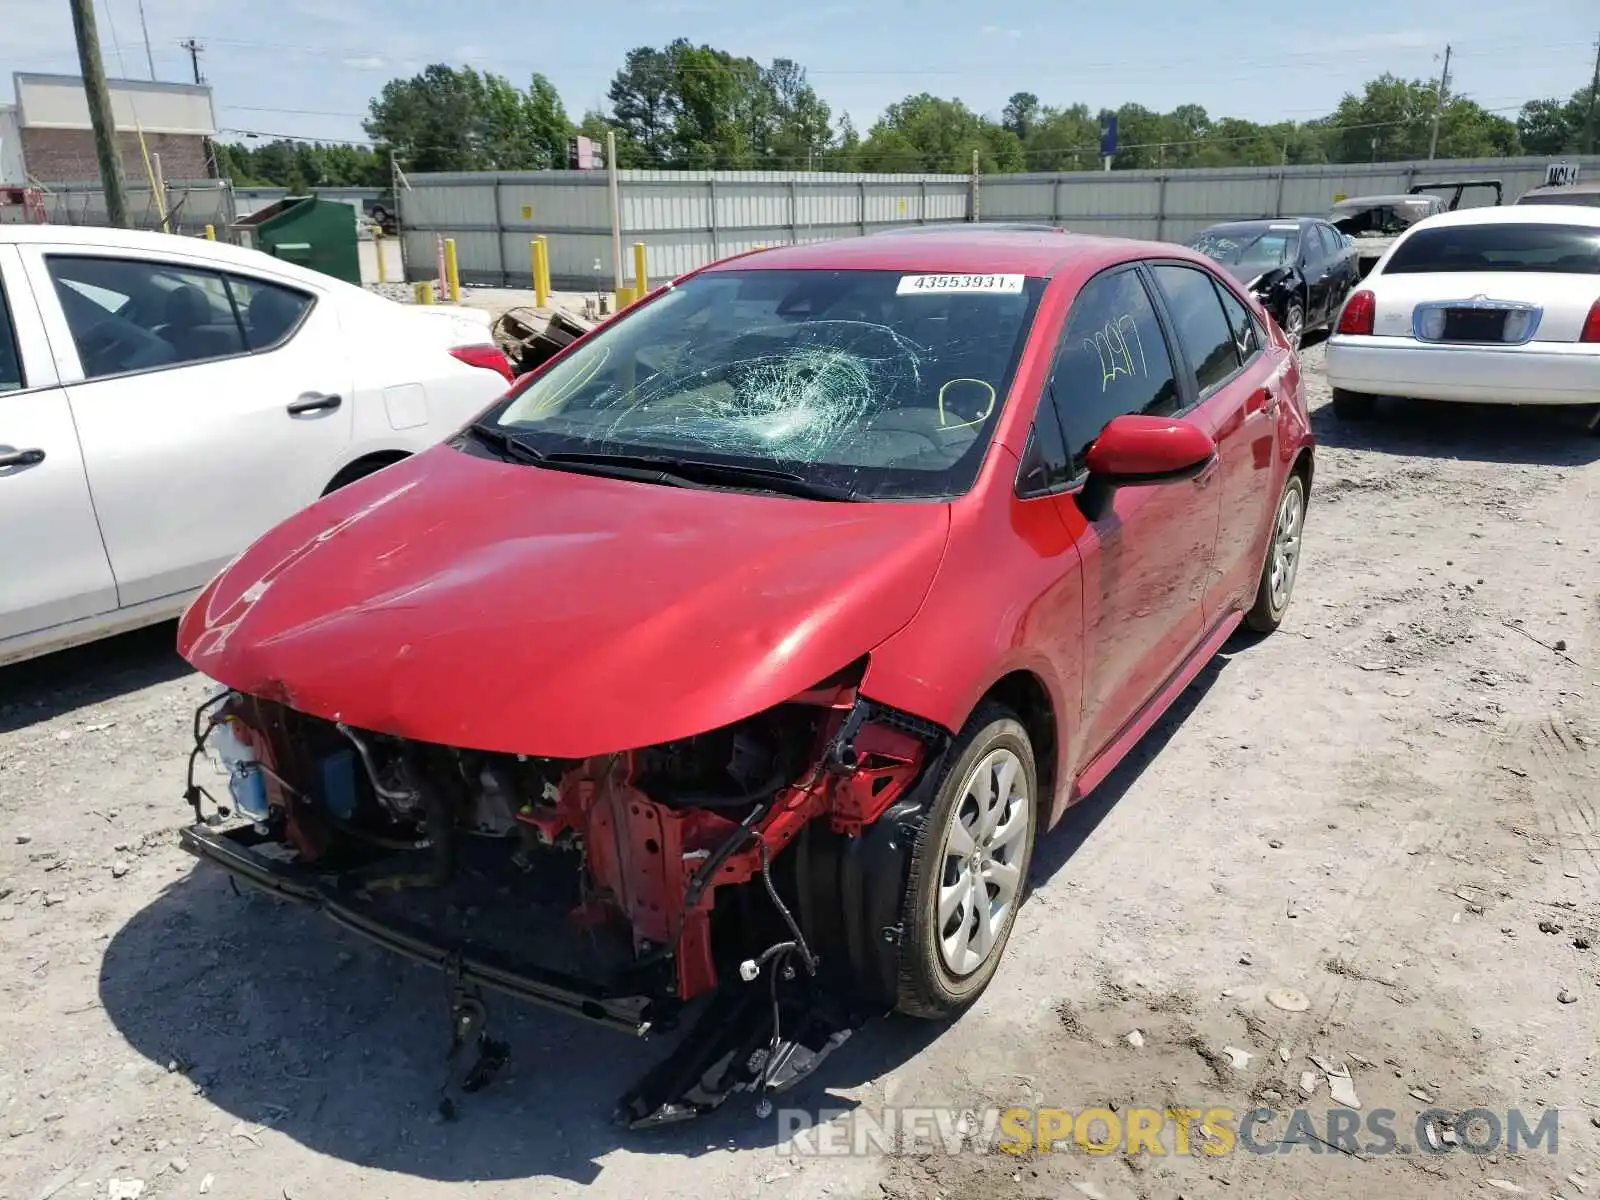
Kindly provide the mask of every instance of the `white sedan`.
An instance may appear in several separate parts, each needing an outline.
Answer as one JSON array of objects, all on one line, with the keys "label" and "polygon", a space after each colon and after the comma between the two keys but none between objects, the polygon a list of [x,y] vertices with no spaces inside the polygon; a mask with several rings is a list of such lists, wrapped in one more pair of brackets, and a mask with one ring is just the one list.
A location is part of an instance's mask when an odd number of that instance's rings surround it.
[{"label": "white sedan", "polygon": [[269,528],[326,493],[431,445],[455,431],[505,391],[512,369],[491,338],[487,314],[457,307],[407,307],[260,252],[191,238],[72,227],[0,225],[0,664],[174,617],[217,571]]},{"label": "white sedan", "polygon": [[1336,415],[1347,420],[1367,417],[1379,395],[1440,401],[1543,405],[1600,405],[1600,209],[1547,206],[1510,206],[1462,210],[1425,219],[1402,235],[1347,301],[1328,345],[1326,361]]}]

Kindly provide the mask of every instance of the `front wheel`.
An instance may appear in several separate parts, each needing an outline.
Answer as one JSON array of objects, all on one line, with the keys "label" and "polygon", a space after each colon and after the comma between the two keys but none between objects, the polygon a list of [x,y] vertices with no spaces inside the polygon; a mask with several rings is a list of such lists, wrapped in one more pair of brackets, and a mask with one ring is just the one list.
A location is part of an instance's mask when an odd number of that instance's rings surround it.
[{"label": "front wheel", "polygon": [[1277,507],[1266,557],[1253,606],[1244,619],[1248,628],[1261,633],[1272,633],[1280,627],[1291,601],[1300,559],[1306,503],[1305,479],[1297,472],[1290,475]]},{"label": "front wheel", "polygon": [[1029,734],[1012,713],[996,704],[985,704],[973,715],[952,750],[954,757],[943,773],[929,811],[915,839],[900,917],[902,931],[897,1008],[903,1014],[930,1019],[949,1019],[974,1002],[992,980],[1010,935],[1023,894],[1035,838],[1038,775]]},{"label": "front wheel", "polygon": [[1283,326],[1286,337],[1292,347],[1300,348],[1305,332],[1305,307],[1298,301],[1292,301],[1286,311]]}]

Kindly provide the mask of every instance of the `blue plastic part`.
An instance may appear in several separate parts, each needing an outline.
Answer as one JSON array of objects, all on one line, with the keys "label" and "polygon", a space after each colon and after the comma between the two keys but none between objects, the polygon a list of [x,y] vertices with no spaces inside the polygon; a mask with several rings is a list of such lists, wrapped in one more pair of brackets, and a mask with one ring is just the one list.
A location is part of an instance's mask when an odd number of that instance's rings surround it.
[{"label": "blue plastic part", "polygon": [[352,750],[339,750],[319,760],[319,768],[322,799],[329,812],[338,819],[348,821],[355,815],[357,800],[357,781],[355,756]]}]

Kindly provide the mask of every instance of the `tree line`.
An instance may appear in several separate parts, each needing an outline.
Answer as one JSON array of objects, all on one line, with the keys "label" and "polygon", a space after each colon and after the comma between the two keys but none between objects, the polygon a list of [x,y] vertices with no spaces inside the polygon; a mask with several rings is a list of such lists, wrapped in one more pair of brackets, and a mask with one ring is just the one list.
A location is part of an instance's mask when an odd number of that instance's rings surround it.
[{"label": "tree line", "polygon": [[1046,103],[1033,93],[1016,92],[995,121],[958,100],[921,92],[891,104],[863,136],[845,113],[836,116],[797,62],[779,58],[768,64],[680,38],[664,47],[631,50],[607,90],[609,107],[571,119],[553,83],[535,72],[524,88],[497,74],[435,63],[411,78],[390,80],[371,102],[364,126],[372,147],[284,140],[218,145],[219,167],[238,186],[388,186],[391,159],[408,172],[566,168],[571,138],[616,136],[618,165],[625,168],[966,173],[976,160],[984,174],[1098,168],[1101,135],[1108,116],[1116,115],[1119,138],[1113,169],[1172,168],[1389,161],[1426,158],[1438,114],[1438,159],[1591,153],[1597,143],[1600,103],[1591,84],[1568,97],[1531,100],[1513,117],[1489,111],[1467,97],[1446,95],[1440,104],[1436,81],[1384,74],[1343,97],[1333,112],[1311,121],[1263,123],[1232,117],[1213,118],[1203,106],[1186,103],[1164,114],[1131,102],[1112,110]]}]

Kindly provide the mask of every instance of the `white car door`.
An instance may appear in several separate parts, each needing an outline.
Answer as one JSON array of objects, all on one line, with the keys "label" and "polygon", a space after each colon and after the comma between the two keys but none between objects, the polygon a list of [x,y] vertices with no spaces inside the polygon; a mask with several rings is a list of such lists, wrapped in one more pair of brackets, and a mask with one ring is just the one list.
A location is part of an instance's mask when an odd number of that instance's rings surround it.
[{"label": "white car door", "polygon": [[87,478],[123,607],[197,589],[272,525],[317,498],[332,478],[351,436],[352,382],[334,298],[314,284],[228,269],[185,255],[44,245],[21,250],[46,322],[80,439]]},{"label": "white car door", "polygon": [[0,244],[0,661],[6,657],[7,641],[57,625],[110,612],[117,607],[117,594],[90,496],[68,399],[60,385],[37,307],[16,249]]}]

